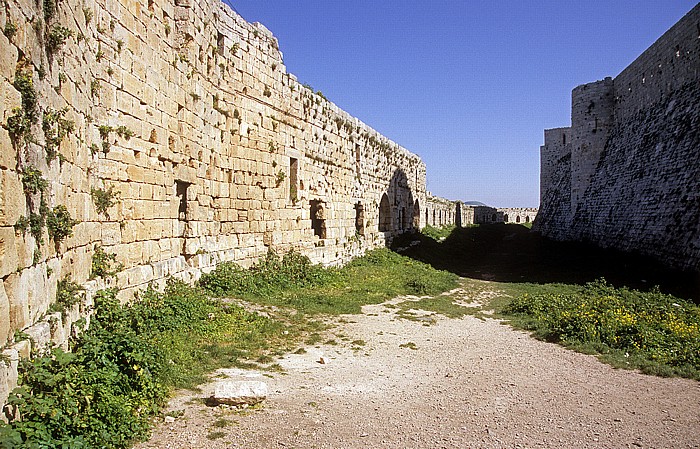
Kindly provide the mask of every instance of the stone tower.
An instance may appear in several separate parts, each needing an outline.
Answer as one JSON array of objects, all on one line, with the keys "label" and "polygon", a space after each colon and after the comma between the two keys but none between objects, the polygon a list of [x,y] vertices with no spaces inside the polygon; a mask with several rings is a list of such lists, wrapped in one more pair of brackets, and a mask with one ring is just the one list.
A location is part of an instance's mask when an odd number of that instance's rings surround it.
[{"label": "stone tower", "polygon": [[572,139],[571,158],[571,215],[575,214],[597,167],[609,136],[614,124],[614,89],[612,77],[608,77],[603,80],[582,85],[575,88],[572,93],[572,100],[571,135]]}]

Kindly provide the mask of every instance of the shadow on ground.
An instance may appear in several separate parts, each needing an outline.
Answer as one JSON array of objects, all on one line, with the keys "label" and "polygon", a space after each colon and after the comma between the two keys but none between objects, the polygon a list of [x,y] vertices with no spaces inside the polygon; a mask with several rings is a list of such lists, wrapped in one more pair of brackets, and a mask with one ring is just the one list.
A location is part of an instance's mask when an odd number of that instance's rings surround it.
[{"label": "shadow on ground", "polygon": [[464,277],[502,282],[557,283],[582,284],[602,277],[615,286],[624,286],[645,291],[657,285],[665,292],[700,303],[700,274],[670,270],[649,257],[600,248],[587,244],[575,242],[558,242],[545,238],[521,225],[511,224],[496,224],[465,228],[457,228],[441,243],[420,233],[396,237],[391,248],[404,255],[430,264],[436,268],[449,271]]}]

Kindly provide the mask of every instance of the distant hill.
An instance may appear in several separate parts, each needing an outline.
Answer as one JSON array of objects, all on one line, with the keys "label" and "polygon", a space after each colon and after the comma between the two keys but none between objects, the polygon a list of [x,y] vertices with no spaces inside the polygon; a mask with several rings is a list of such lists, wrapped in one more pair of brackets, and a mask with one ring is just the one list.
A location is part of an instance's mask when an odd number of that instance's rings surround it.
[{"label": "distant hill", "polygon": [[472,206],[487,206],[487,205],[481,202],[477,201],[463,201],[464,206],[465,205]]}]

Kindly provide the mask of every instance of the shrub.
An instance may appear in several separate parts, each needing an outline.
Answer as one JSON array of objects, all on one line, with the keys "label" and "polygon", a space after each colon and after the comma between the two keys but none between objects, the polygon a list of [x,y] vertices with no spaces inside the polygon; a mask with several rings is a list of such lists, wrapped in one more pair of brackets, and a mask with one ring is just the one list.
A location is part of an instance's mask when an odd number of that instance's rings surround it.
[{"label": "shrub", "polygon": [[109,277],[114,276],[123,269],[123,264],[116,262],[116,254],[112,253],[106,253],[100,246],[96,247],[92,257],[91,271],[90,278],[92,279],[98,277]]},{"label": "shrub", "polygon": [[46,218],[46,223],[49,235],[57,244],[66,238],[72,236],[72,228],[80,222],[73,219],[67,209],[64,205],[56,205],[48,214]]},{"label": "shrub", "polygon": [[63,118],[69,109],[66,107],[59,110],[47,109],[44,113],[42,125],[46,141],[45,146],[46,160],[49,162],[53,160],[58,153],[57,150],[65,136],[74,130],[75,126],[74,121]]},{"label": "shrub", "polygon": [[74,34],[73,31],[67,28],[60,25],[54,24],[48,32],[46,38],[46,49],[49,54],[53,54],[61,48],[64,44],[66,40]]},{"label": "shrub", "polygon": [[48,182],[42,177],[42,172],[33,166],[29,166],[22,171],[22,180],[24,188],[24,192],[30,194],[43,193],[48,187]]},{"label": "shrub", "polygon": [[107,189],[99,189],[91,188],[91,196],[96,207],[96,210],[98,213],[107,215],[107,210],[111,207],[119,203],[119,200],[116,198],[119,192],[114,190],[112,186]]},{"label": "shrub", "polygon": [[13,23],[8,20],[5,25],[4,29],[4,33],[8,39],[12,39],[12,37],[16,34],[17,30],[17,26]]},{"label": "shrub", "polygon": [[641,292],[624,288],[614,288],[602,279],[586,285],[580,294],[547,294],[523,295],[515,299],[504,309],[504,313],[512,315],[527,327],[535,331],[538,336],[574,347],[622,357],[623,363],[617,365],[640,368],[646,372],[683,375],[700,379],[700,307],[691,303],[655,290],[650,292]]}]

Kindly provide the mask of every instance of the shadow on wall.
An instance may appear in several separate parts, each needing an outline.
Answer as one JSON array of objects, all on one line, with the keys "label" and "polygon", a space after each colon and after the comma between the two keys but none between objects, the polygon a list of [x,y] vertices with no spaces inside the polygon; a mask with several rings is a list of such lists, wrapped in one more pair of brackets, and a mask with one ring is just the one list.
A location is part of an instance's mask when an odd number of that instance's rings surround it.
[{"label": "shadow on wall", "polygon": [[[513,224],[493,224],[467,228],[457,228],[441,243],[422,234],[416,234],[395,239],[391,248],[408,248],[400,252],[409,257],[431,264],[435,268],[446,270],[468,278],[502,282],[558,283],[583,284],[602,277],[615,286],[624,286],[643,291],[649,290],[657,285],[665,292],[700,303],[700,272],[686,272],[670,269],[649,257],[607,249],[602,249],[593,245],[577,242],[559,242],[545,238],[521,225]],[[419,245],[410,246],[411,241],[419,240]]]},{"label": "shadow on wall", "polygon": [[401,169],[397,169],[393,174],[390,181],[387,192],[383,193],[379,203],[379,216],[378,221],[379,231],[384,233],[387,238],[387,244],[389,244],[392,237],[407,232],[413,232],[419,229],[420,225],[420,203],[414,196],[413,192],[409,184],[407,174]]}]

